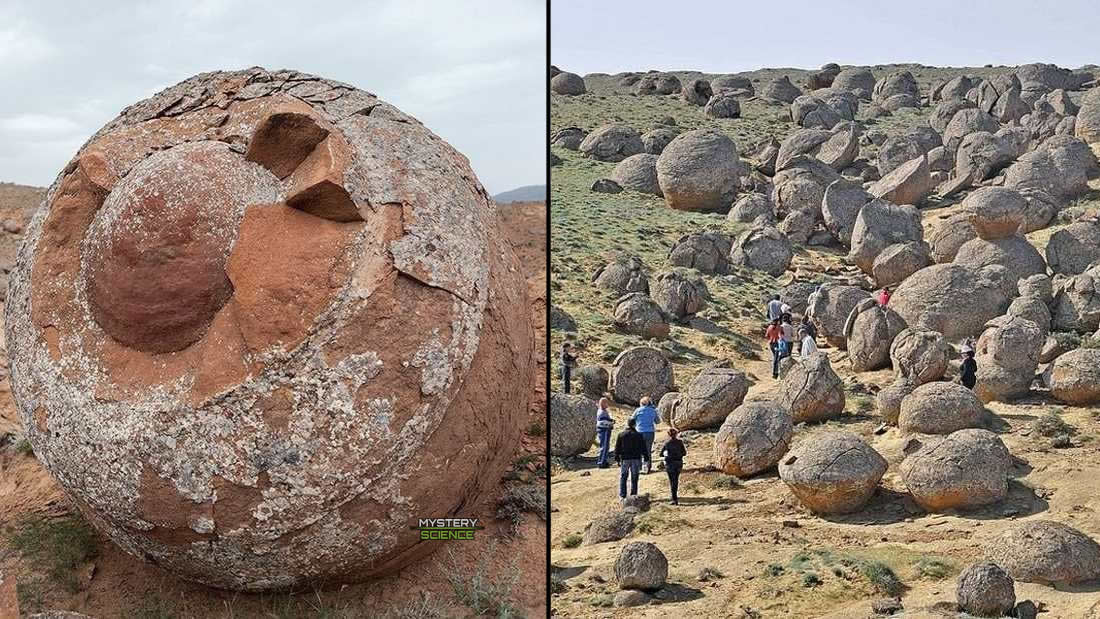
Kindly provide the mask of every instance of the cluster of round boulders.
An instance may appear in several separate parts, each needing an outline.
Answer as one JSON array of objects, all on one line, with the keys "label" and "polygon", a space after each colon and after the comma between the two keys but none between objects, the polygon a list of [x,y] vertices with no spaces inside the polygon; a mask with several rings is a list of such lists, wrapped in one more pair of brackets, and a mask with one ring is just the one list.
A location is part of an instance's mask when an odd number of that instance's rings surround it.
[{"label": "cluster of round boulders", "polygon": [[567,457],[583,453],[589,449],[595,439],[595,408],[591,400],[583,395],[556,393],[551,393],[549,422],[551,455]]},{"label": "cluster of round boulders", "polygon": [[624,124],[618,123],[613,123],[598,127],[587,135],[578,146],[578,151],[586,157],[607,162],[619,162],[633,155],[645,152],[644,145],[638,131]]},{"label": "cluster of round boulders", "polygon": [[740,104],[737,98],[734,94],[727,92],[721,92],[711,97],[704,107],[704,114],[709,117],[714,118],[739,118],[741,114]]},{"label": "cluster of round boulders", "polygon": [[1100,545],[1085,533],[1061,523],[1048,520],[1034,520],[1020,523],[1002,533],[986,545],[986,558],[1000,566],[1015,580],[1050,585],[1070,585],[1100,579]]},{"label": "cluster of round boulders", "polygon": [[711,366],[702,370],[687,386],[679,392],[679,396],[673,405],[669,423],[679,431],[712,428],[721,424],[734,409],[741,405],[751,383],[745,374],[735,369],[723,367]]},{"label": "cluster of round boulders", "polygon": [[672,74],[666,73],[654,73],[643,76],[636,82],[634,92],[639,95],[664,95],[679,93],[682,87],[679,78]]},{"label": "cluster of round boulders", "polygon": [[985,429],[961,429],[945,436],[910,441],[922,443],[908,454],[899,467],[900,477],[915,501],[926,510],[936,512],[952,509],[964,510],[973,509],[1001,501],[1008,495],[1008,475],[1012,465],[1012,457],[998,436]]},{"label": "cluster of round boulders", "polygon": [[1051,394],[1060,401],[1076,405],[1085,405],[1100,402],[1100,349],[1090,348],[1079,348],[1060,355],[1054,360],[1050,373],[1050,384]]},{"label": "cluster of round boulders", "polygon": [[889,246],[898,243],[923,240],[923,229],[921,225],[919,210],[909,204],[893,204],[883,199],[876,199],[867,203],[860,209],[853,226],[851,238],[851,246],[848,256],[850,260],[866,273],[871,275],[875,258]]},{"label": "cluster of round boulders", "polygon": [[846,338],[846,346],[853,370],[857,372],[869,371],[885,367],[890,364],[890,353],[894,338],[906,328],[906,324],[892,308],[880,306],[875,299],[864,299],[853,308],[846,319],[844,330]]},{"label": "cluster of round boulders", "polygon": [[594,518],[585,528],[582,539],[583,545],[591,545],[624,539],[633,530],[635,525],[633,513],[621,509],[608,512]]},{"label": "cluster of round boulders", "polygon": [[897,424],[902,431],[908,433],[935,434],[950,434],[958,430],[983,427],[986,413],[983,404],[971,390],[959,384],[945,381],[934,381],[919,386],[902,399]]},{"label": "cluster of round boulders", "polygon": [[617,300],[614,311],[614,324],[624,332],[634,334],[646,338],[664,338],[668,337],[670,329],[667,316],[658,303],[644,293],[634,292],[622,296]]},{"label": "cluster of round boulders", "polygon": [[757,226],[775,225],[776,219],[773,205],[769,196],[761,193],[746,193],[739,197],[730,210],[727,217],[729,221],[752,224]]},{"label": "cluster of round boulders", "polygon": [[732,247],[729,262],[734,265],[763,271],[775,277],[784,273],[790,264],[793,254],[791,243],[779,229],[771,226],[764,226],[754,228],[743,233],[737,238]]},{"label": "cluster of round boulders", "polygon": [[774,467],[788,450],[793,433],[793,424],[791,415],[781,404],[770,401],[751,401],[740,405],[727,416],[715,438],[714,452],[717,465],[724,473],[740,477],[747,477]]},{"label": "cluster of round boulders", "polygon": [[666,393],[674,390],[674,380],[672,366],[660,351],[651,347],[637,346],[623,351],[617,356],[612,365],[610,388],[615,400],[622,403],[633,405],[638,405],[642,397],[649,397],[653,400],[659,400]]},{"label": "cluster of round boulders", "polygon": [[527,286],[494,206],[464,156],[411,117],[363,90],[309,74],[255,68],[199,74],[132,105],[93,135],[63,168],[26,231],[6,296],[6,338],[14,399],[35,452],[89,521],[127,551],[187,579],[218,588],[254,591],[295,588],[312,581],[359,580],[395,572],[426,554],[408,520],[415,514],[450,514],[495,489],[522,431],[534,361]]},{"label": "cluster of round boulders", "polygon": [[1052,272],[1067,275],[1076,275],[1082,273],[1091,265],[1100,260],[1100,220],[1084,220],[1072,223],[1058,230],[1052,234],[1045,249],[1046,261]]},{"label": "cluster of round boulders", "polygon": [[907,378],[919,386],[940,379],[945,373],[948,367],[949,349],[946,339],[939,332],[921,329],[917,327],[908,327],[899,332],[890,346],[889,356],[896,375]]},{"label": "cluster of round boulders", "polygon": [[1059,282],[1051,306],[1051,329],[1057,331],[1075,331],[1081,333],[1092,333],[1100,327],[1100,263],[1077,275],[1073,276]]},{"label": "cluster of round boulders", "polygon": [[990,321],[989,326],[978,339],[975,357],[978,367],[974,389],[976,395],[984,402],[997,401],[1008,402],[1024,396],[1029,392],[1038,364],[1038,356],[1046,336],[1036,323],[1021,317],[1007,315]]},{"label": "cluster of round boulders", "polygon": [[638,292],[649,293],[649,285],[647,271],[643,262],[638,257],[626,254],[617,254],[608,263],[597,270],[592,277],[593,283],[599,288],[610,291],[619,296],[632,292]]},{"label": "cluster of round boulders", "polygon": [[668,256],[669,265],[693,269],[708,274],[725,274],[728,270],[728,260],[732,245],[730,238],[724,234],[714,231],[706,231],[681,236],[670,250]]},{"label": "cluster of round boulders", "polygon": [[667,315],[677,320],[681,320],[697,313],[705,307],[708,294],[703,279],[690,269],[674,268],[657,274],[651,287],[651,295],[653,299]]},{"label": "cluster of round boulders", "polygon": [[705,106],[714,94],[711,84],[707,80],[699,79],[694,79],[687,82],[682,88],[681,95],[684,101],[690,104],[698,106]]},{"label": "cluster of round boulders", "polygon": [[551,79],[550,84],[551,91],[556,94],[573,96],[578,95],[585,94],[586,90],[585,82],[583,78],[576,74],[568,72],[560,72]]},{"label": "cluster of round boulders", "polygon": [[999,617],[1011,615],[1016,603],[1016,599],[1013,579],[1000,567],[994,563],[986,561],[971,565],[962,571],[958,577],[956,587],[956,599],[959,609],[971,615],[979,617]]},{"label": "cluster of round boulders", "polygon": [[791,366],[783,377],[780,386],[779,402],[789,411],[795,423],[822,421],[839,416],[844,411],[845,399],[843,383],[831,366],[827,355],[821,352],[800,359]]},{"label": "cluster of round boulders", "polygon": [[613,170],[610,179],[616,183],[623,189],[661,196],[661,192],[657,177],[656,169],[657,155],[646,153],[640,153],[627,157],[619,162]]},{"label": "cluster of round boulders", "polygon": [[858,511],[870,500],[887,468],[887,462],[879,453],[856,435],[845,432],[824,432],[805,439],[781,459],[778,466],[780,477],[802,504],[816,514],[838,514]]},{"label": "cluster of round boulders", "polygon": [[631,542],[622,549],[614,565],[615,579],[621,589],[633,589],[645,591],[652,591],[660,588],[665,585],[668,577],[668,563],[667,559],[657,546],[649,542]]},{"label": "cluster of round boulders", "polygon": [[740,185],[740,178],[746,174],[748,168],[739,159],[736,145],[728,136],[708,128],[681,133],[667,145],[657,160],[657,176],[661,191],[669,208],[680,210],[711,212],[725,212],[736,198]]},{"label": "cluster of round boulders", "polygon": [[947,338],[952,340],[977,335],[984,329],[986,322],[1002,314],[1008,306],[1011,298],[1006,287],[1007,273],[1003,266],[991,265],[977,269],[953,263],[931,265],[918,271],[900,283],[890,300],[889,307],[898,313],[906,324],[940,332]]},{"label": "cluster of round boulders", "polygon": [[597,399],[603,396],[608,390],[610,375],[604,367],[597,365],[582,366],[576,373],[576,377],[580,386],[582,394],[591,399]]},{"label": "cluster of round boulders", "polygon": [[809,297],[807,311],[818,331],[819,336],[825,339],[829,345],[844,350],[848,344],[844,329],[848,316],[860,301],[871,298],[870,293],[855,286],[825,283]]}]

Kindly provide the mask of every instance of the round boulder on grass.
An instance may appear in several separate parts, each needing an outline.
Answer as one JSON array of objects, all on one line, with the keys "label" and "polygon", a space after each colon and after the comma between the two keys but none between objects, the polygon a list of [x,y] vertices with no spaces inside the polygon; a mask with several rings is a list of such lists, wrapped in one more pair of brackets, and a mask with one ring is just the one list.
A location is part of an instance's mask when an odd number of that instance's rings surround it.
[{"label": "round boulder on grass", "polygon": [[704,107],[704,114],[711,118],[731,119],[740,117],[741,113],[740,104],[737,98],[732,93],[718,93],[711,97]]},{"label": "round boulder on grass", "polygon": [[619,162],[612,172],[610,179],[616,183],[624,189],[660,196],[661,192],[657,179],[656,168],[657,155],[645,153],[639,153],[628,157]]},{"label": "round boulder on grass", "polygon": [[956,599],[960,610],[979,617],[999,617],[1010,615],[1016,603],[1013,579],[994,562],[982,562],[971,565],[961,572],[957,580],[956,591]]},{"label": "round boulder on grass", "polygon": [[769,401],[752,401],[740,405],[727,416],[715,438],[714,452],[717,465],[726,474],[741,477],[746,477],[774,467],[786,452],[793,434],[792,417],[781,404]]},{"label": "round boulder on grass", "polygon": [[777,228],[770,226],[762,226],[745,232],[738,237],[732,248],[730,256],[730,263],[737,266],[765,271],[774,277],[781,275],[785,272],[791,261],[793,254],[790,242]]},{"label": "round boulder on grass", "polygon": [[667,315],[676,319],[682,319],[695,314],[705,307],[707,292],[704,281],[697,274],[687,269],[675,269],[658,273],[651,288],[651,294],[653,299]]},{"label": "round boulder on grass", "polygon": [[728,272],[728,260],[732,245],[730,238],[724,234],[714,231],[706,231],[681,236],[670,250],[668,256],[669,265],[687,268],[695,269],[703,273],[714,274],[724,274]]},{"label": "round boulder on grass", "polygon": [[634,589],[648,591],[659,589],[666,583],[668,575],[668,560],[656,545],[649,542],[632,542],[622,549],[615,563],[614,570],[616,581],[621,589]]},{"label": "round boulder on grass", "polygon": [[659,305],[645,293],[635,292],[620,297],[616,303],[614,314],[614,324],[624,332],[634,334],[646,338],[664,338],[668,337],[670,329],[666,315]]},{"label": "round boulder on grass", "polygon": [[627,536],[634,528],[634,514],[620,509],[602,514],[594,519],[586,526],[583,536],[583,545],[589,545],[620,540]]},{"label": "round boulder on grass", "polygon": [[725,212],[733,202],[739,190],[741,177],[747,173],[748,167],[740,161],[736,144],[730,138],[713,129],[700,129],[681,134],[666,146],[658,158],[656,167],[659,185],[667,205],[672,209],[706,212]]},{"label": "round boulder on grass", "polygon": [[612,162],[618,162],[630,156],[644,152],[644,147],[640,135],[635,129],[623,124],[610,124],[599,127],[588,134],[580,144],[578,149],[584,156],[601,161]]},{"label": "round boulder on grass", "polygon": [[591,365],[582,367],[575,373],[578,380],[583,394],[590,399],[597,399],[604,396],[608,392],[609,374],[607,370],[601,366]]},{"label": "round boulder on grass", "polygon": [[938,512],[950,509],[969,510],[1004,500],[1008,490],[1008,474],[1012,464],[1011,456],[1001,440],[994,433],[981,429],[962,429],[941,438],[930,438],[923,442],[902,461],[899,470],[903,481],[916,502],[928,511]]},{"label": "round boulder on grass", "polygon": [[556,94],[572,96],[584,94],[586,90],[584,79],[577,74],[566,72],[561,72],[553,77],[550,82],[551,91]]},{"label": "round boulder on grass", "polygon": [[573,456],[586,452],[592,445],[596,437],[595,426],[596,408],[592,401],[582,395],[552,393],[550,404],[550,449],[551,455],[565,457]]},{"label": "round boulder on grass", "polygon": [[1048,520],[1033,520],[1019,523],[1005,531],[985,545],[987,559],[999,565],[1015,580],[1050,585],[1068,585],[1100,579],[1100,545],[1087,534],[1059,522]]},{"label": "round boulder on grass", "polygon": [[674,390],[674,379],[671,365],[660,351],[651,347],[637,346],[623,351],[614,360],[611,375],[611,388],[615,401],[636,406],[642,397],[649,397],[657,402],[666,393]]},{"label": "round boulder on grass", "polygon": [[968,428],[979,428],[984,424],[985,412],[983,404],[971,390],[957,383],[942,381],[934,381],[919,386],[908,395],[902,399],[898,421],[898,428],[907,433],[935,434],[944,435]]},{"label": "round boulder on grass", "polygon": [[638,292],[649,293],[648,277],[644,263],[638,257],[626,254],[618,254],[609,262],[597,270],[592,277],[593,283],[599,288],[610,291],[619,296],[632,292]]},{"label": "round boulder on grass", "polygon": [[779,476],[802,504],[815,513],[822,514],[850,513],[861,509],[870,499],[887,469],[887,462],[879,453],[856,435],[846,432],[824,432],[805,439],[779,461]]}]

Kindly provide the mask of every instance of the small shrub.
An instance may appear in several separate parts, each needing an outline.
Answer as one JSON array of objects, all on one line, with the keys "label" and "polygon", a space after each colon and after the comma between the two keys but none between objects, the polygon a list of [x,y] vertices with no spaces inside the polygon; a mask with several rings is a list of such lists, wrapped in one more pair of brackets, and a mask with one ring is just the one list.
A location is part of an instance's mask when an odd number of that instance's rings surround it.
[{"label": "small shrub", "polygon": [[562,577],[558,574],[553,574],[551,577],[551,587],[550,585],[551,594],[560,594],[565,592],[568,588]]},{"label": "small shrub", "polygon": [[611,594],[599,594],[594,596],[590,600],[590,605],[598,607],[612,607],[614,599]]},{"label": "small shrub", "polygon": [[1055,332],[1051,334],[1062,348],[1067,349],[1071,349],[1078,348],[1081,344],[1081,336],[1075,332]]},{"label": "small shrub", "polygon": [[792,557],[788,563],[788,567],[794,571],[803,572],[808,570],[813,567],[813,558],[811,553],[803,551],[796,554]]},{"label": "small shrub", "polygon": [[1053,437],[1061,435],[1072,435],[1076,433],[1076,428],[1064,421],[1054,409],[1046,413],[1035,422],[1033,428],[1035,432],[1044,437]]},{"label": "small shrub", "polygon": [[941,580],[951,575],[954,571],[954,567],[951,563],[935,557],[921,557],[915,564],[918,575],[922,578],[937,580]]},{"label": "small shrub", "polygon": [[802,582],[803,586],[807,588],[811,588],[821,584],[822,582],[819,576],[814,572],[810,571],[803,574]]},{"label": "small shrub", "polygon": [[561,542],[564,548],[573,548],[578,547],[581,543],[583,539],[581,535],[576,533],[568,534]]},{"label": "small shrub", "polygon": [[511,526],[509,531],[511,535],[516,535],[522,522],[522,513],[535,513],[542,521],[546,520],[547,507],[544,487],[540,485],[530,485],[510,484],[498,500],[497,505],[496,518],[509,521]]},{"label": "small shrub", "polygon": [[7,536],[7,544],[27,560],[32,568],[74,593],[80,589],[75,572],[80,566],[97,556],[98,552],[95,533],[83,520],[74,517],[55,520],[46,520],[36,517],[21,520]]},{"label": "small shrub", "polygon": [[450,583],[457,598],[477,615],[484,616],[494,616],[500,619],[515,619],[522,616],[512,597],[512,592],[519,578],[518,570],[512,569],[508,575],[494,576],[490,574],[488,560],[494,553],[496,545],[495,539],[489,543],[472,573],[468,569],[461,567],[455,549],[449,547],[447,560],[444,565],[444,574]]},{"label": "small shrub", "polygon": [[647,519],[642,520],[637,524],[635,529],[638,533],[645,534],[649,534],[653,532],[654,526],[651,520],[647,518]]},{"label": "small shrub", "polygon": [[741,480],[735,476],[718,476],[710,484],[713,489],[734,490],[743,487]]},{"label": "small shrub", "polygon": [[697,580],[703,582],[711,581],[723,578],[724,574],[716,568],[706,566],[700,570]]},{"label": "small shrub", "polygon": [[1089,335],[1081,338],[1080,345],[1081,348],[1100,348],[1100,338],[1096,338],[1095,336]]},{"label": "small shrub", "polygon": [[784,566],[779,564],[773,563],[769,564],[765,570],[765,574],[771,577],[775,577],[779,576],[783,574],[785,570]]},{"label": "small shrub", "polygon": [[442,619],[454,616],[453,609],[432,598],[431,594],[422,591],[419,599],[408,606],[389,610],[381,619]]},{"label": "small shrub", "polygon": [[870,411],[875,407],[870,397],[864,396],[857,396],[853,401],[855,410],[860,413],[865,413]]},{"label": "small shrub", "polygon": [[540,421],[532,421],[529,425],[526,432],[529,436],[536,437],[541,437],[545,435],[545,429],[543,425]]},{"label": "small shrub", "polygon": [[900,595],[904,588],[904,586],[890,567],[879,561],[864,561],[860,567],[860,573],[869,580],[874,587],[881,592],[893,596]]},{"label": "small shrub", "polygon": [[16,594],[20,609],[24,612],[34,612],[42,610],[45,602],[45,584],[41,578],[26,580],[17,580],[16,585]]},{"label": "small shrub", "polygon": [[25,437],[16,443],[14,448],[16,452],[21,455],[33,455],[33,447],[29,441]]}]

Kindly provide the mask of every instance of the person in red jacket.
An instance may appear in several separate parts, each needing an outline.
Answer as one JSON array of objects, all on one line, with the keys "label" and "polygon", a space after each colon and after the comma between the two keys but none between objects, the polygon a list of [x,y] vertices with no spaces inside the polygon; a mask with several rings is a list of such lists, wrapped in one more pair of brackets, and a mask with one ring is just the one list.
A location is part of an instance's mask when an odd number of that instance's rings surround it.
[{"label": "person in red jacket", "polygon": [[890,299],[891,295],[888,289],[884,287],[881,290],[878,296],[878,302],[880,306],[885,307],[888,303]]},{"label": "person in red jacket", "polygon": [[769,343],[770,349],[773,355],[773,378],[778,378],[779,374],[779,362],[781,358],[780,341],[782,338],[782,331],[780,319],[776,318],[771,322],[766,331],[766,338]]}]

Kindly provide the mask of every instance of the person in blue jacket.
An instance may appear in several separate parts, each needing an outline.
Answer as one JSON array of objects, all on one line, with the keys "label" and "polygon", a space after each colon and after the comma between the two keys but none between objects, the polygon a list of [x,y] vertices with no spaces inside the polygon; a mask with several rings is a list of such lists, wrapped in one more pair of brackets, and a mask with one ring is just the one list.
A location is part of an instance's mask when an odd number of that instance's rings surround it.
[{"label": "person in blue jacket", "polygon": [[599,399],[596,420],[596,428],[600,446],[597,464],[598,468],[608,468],[610,465],[609,461],[610,443],[611,434],[614,426],[614,422],[609,412],[610,400],[605,397]]},{"label": "person in blue jacket", "polygon": [[634,412],[631,417],[636,421],[636,426],[637,430],[642,436],[645,442],[646,448],[646,469],[645,473],[648,474],[652,472],[652,460],[651,455],[656,429],[655,425],[661,422],[657,409],[653,406],[650,398],[647,396],[641,398],[639,402],[640,406]]}]

